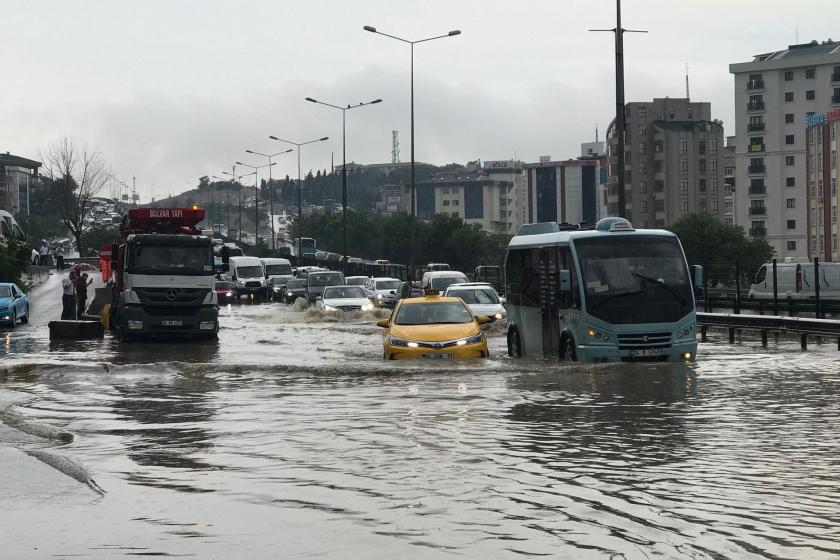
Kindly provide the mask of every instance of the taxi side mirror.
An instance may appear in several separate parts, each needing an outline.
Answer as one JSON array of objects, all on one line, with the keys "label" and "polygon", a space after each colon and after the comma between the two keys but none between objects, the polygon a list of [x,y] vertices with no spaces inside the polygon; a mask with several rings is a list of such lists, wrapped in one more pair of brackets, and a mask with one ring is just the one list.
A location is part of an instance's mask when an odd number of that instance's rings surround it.
[{"label": "taxi side mirror", "polygon": [[478,324],[485,324],[493,322],[495,320],[494,317],[486,316],[480,316],[476,317]]},{"label": "taxi side mirror", "polygon": [[387,319],[382,319],[378,321],[377,321],[376,325],[382,328],[388,328],[389,326],[389,320]]}]

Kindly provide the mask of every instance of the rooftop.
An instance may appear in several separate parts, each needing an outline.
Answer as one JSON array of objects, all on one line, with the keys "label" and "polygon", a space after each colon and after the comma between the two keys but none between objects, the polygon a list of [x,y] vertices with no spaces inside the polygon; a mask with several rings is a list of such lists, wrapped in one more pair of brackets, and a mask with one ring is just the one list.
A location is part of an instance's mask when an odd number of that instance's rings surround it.
[{"label": "rooftop", "polygon": [[42,164],[40,162],[18,156],[12,155],[8,151],[4,153],[0,153],[0,166],[14,166],[27,168],[37,170]]},{"label": "rooftop", "polygon": [[807,56],[826,55],[836,53],[840,53],[840,42],[835,42],[830,39],[821,43],[814,39],[809,43],[789,45],[787,49],[763,54],[755,55],[753,62],[763,62],[779,60],[785,58]]}]

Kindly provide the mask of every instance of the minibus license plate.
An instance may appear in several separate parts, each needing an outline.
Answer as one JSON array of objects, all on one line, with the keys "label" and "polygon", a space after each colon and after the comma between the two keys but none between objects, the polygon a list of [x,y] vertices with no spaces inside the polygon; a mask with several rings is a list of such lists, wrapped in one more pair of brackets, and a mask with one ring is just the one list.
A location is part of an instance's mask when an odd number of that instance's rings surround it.
[{"label": "minibus license plate", "polygon": [[183,321],[181,320],[162,320],[161,323],[162,326],[174,327],[183,325]]},{"label": "minibus license plate", "polygon": [[431,359],[448,360],[452,359],[452,354],[448,353],[425,353],[421,355],[424,358]]},{"label": "minibus license plate", "polygon": [[653,348],[651,349],[642,349],[630,350],[630,357],[642,357],[661,356],[661,349],[657,348]]}]

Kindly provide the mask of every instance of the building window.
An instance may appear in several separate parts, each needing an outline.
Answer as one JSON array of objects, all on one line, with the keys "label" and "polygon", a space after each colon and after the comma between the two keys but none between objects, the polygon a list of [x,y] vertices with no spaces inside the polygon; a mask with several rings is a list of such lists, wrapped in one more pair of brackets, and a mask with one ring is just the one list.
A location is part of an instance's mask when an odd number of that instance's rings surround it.
[{"label": "building window", "polygon": [[786,113],[785,116],[785,123],[788,124],[794,123],[794,113]]},{"label": "building window", "polygon": [[688,170],[688,163],[686,158],[681,156],[680,161],[680,173],[683,174],[687,174]]},{"label": "building window", "polygon": [[443,200],[443,204],[441,205],[445,206],[449,206],[450,205],[450,201],[448,200]]},{"label": "building window", "polygon": [[688,195],[688,184],[687,179],[681,177],[680,182],[680,193],[684,195]]},{"label": "building window", "polygon": [[733,225],[734,223],[734,219],[731,217],[726,217],[725,219],[725,223],[728,225]]},{"label": "building window", "polygon": [[832,224],[836,224],[837,222],[837,208],[836,206],[832,206]]},{"label": "building window", "polygon": [[810,68],[806,69],[805,74],[806,79],[815,79],[815,68]]},{"label": "building window", "polygon": [[446,187],[441,189],[442,194],[449,194],[450,190],[448,187]]},{"label": "building window", "polygon": [[786,226],[788,230],[792,230],[796,229],[796,221],[794,220],[787,220],[786,222]]},{"label": "building window", "polygon": [[815,100],[815,90],[807,90],[806,93],[806,100]]},{"label": "building window", "polygon": [[713,139],[711,140],[710,141],[710,153],[714,155],[718,153],[718,144],[717,139]]},{"label": "building window", "polygon": [[789,187],[795,187],[795,177],[787,177],[786,180],[786,186]]},{"label": "building window", "polygon": [[460,205],[460,201],[458,200],[453,200],[452,203],[453,206],[458,206]]},{"label": "building window", "polygon": [[707,169],[707,160],[705,159],[700,159],[698,163],[699,163],[699,173],[703,174],[706,173]]},{"label": "building window", "polygon": [[719,193],[719,188],[718,179],[716,178],[711,178],[710,181],[710,194],[713,196],[717,196]]},{"label": "building window", "polygon": [[646,125],[644,124],[640,124],[638,127],[639,136],[640,135],[645,135],[646,133]]},{"label": "building window", "polygon": [[795,208],[795,198],[787,198],[786,201],[786,206],[788,209],[792,209]]},{"label": "building window", "polygon": [[670,120],[675,118],[675,108],[673,107],[669,107],[668,111]]},{"label": "building window", "polygon": [[647,192],[647,184],[645,181],[641,181],[643,182],[640,182],[640,190],[641,194],[646,194]]},{"label": "building window", "polygon": [[640,209],[642,214],[646,214],[647,212],[647,201],[641,201],[640,204]]},{"label": "building window", "polygon": [[659,172],[663,171],[663,161],[661,160],[655,160],[654,163],[654,170],[655,172]]},{"label": "building window", "polygon": [[687,116],[689,120],[693,118],[693,109],[690,105],[687,109]]},{"label": "building window", "polygon": [[795,165],[795,156],[786,156],[785,160],[786,166],[791,166]]},{"label": "building window", "polygon": [[784,74],[784,81],[792,81],[793,79],[793,71],[785,71]]},{"label": "building window", "polygon": [[646,119],[646,106],[643,105],[638,107],[638,118],[641,120]]},{"label": "building window", "polygon": [[831,181],[831,194],[832,196],[836,196],[837,192],[837,178],[832,178]]},{"label": "building window", "polygon": [[640,142],[639,145],[639,154],[646,154],[646,145],[644,142]]},{"label": "building window", "polygon": [[688,211],[688,202],[686,201],[681,201],[680,204],[680,209],[681,213],[686,214]]},{"label": "building window", "polygon": [[785,102],[793,102],[794,100],[794,93],[792,92],[785,92],[784,96]]},{"label": "building window", "polygon": [[706,180],[704,179],[699,179],[698,184],[698,191],[702,193],[706,193]]},{"label": "building window", "polygon": [[713,173],[717,173],[718,169],[718,163],[717,159],[714,159],[710,160],[710,172]]},{"label": "building window", "polygon": [[713,213],[717,213],[719,208],[718,201],[715,197],[710,200],[710,206],[709,210]]},{"label": "building window", "polygon": [[728,213],[732,213],[733,211],[733,203],[731,200],[727,200],[726,202],[725,200],[725,212]]},{"label": "building window", "polygon": [[698,153],[702,155],[706,155],[706,142],[702,140],[698,142]]},{"label": "building window", "polygon": [[680,138],[679,141],[679,152],[682,153],[687,153],[687,139],[685,138]]},{"label": "building window", "polygon": [[790,134],[792,135],[786,135],[785,138],[785,144],[788,145],[792,145],[796,142],[795,141],[794,135]]},{"label": "building window", "polygon": [[790,251],[796,251],[796,241],[787,241],[787,250]]},{"label": "building window", "polygon": [[647,174],[647,164],[645,163],[640,163],[639,168],[640,174]]}]

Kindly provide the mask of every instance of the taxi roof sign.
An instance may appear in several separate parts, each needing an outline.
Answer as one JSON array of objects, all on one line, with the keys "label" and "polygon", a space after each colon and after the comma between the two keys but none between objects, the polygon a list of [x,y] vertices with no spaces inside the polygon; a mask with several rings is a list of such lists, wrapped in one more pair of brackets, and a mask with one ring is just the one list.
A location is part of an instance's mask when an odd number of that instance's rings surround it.
[{"label": "taxi roof sign", "polygon": [[598,231],[607,231],[611,232],[622,231],[635,231],[631,223],[627,219],[619,217],[610,217],[599,220],[595,228]]}]

